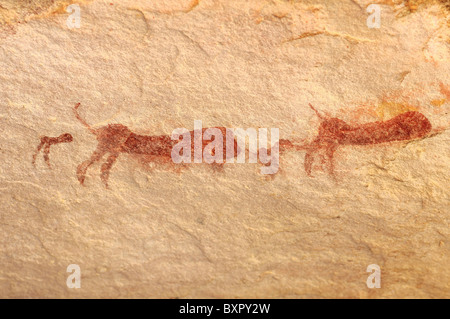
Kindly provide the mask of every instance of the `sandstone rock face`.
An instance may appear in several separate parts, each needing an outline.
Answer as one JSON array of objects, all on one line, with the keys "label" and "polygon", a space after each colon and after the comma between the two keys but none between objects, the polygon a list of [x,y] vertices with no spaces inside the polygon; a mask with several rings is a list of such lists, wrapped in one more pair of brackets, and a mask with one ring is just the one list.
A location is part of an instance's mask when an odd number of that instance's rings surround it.
[{"label": "sandstone rock face", "polygon": [[[0,4],[0,248],[0,297],[63,298],[237,298],[449,298],[450,149],[448,145],[450,121],[450,41],[448,4],[444,1],[383,1],[376,5],[364,0],[320,1],[160,0],[63,1],[45,0],[24,2],[7,0]],[[279,147],[279,165],[276,174],[262,174],[263,163],[175,164],[169,156],[173,144],[169,138],[175,128],[195,131],[194,121],[202,121],[202,127],[241,128],[268,129],[273,151]],[[379,265],[381,288],[368,287],[368,265]],[[72,282],[69,265],[79,265],[81,288],[70,288]]]}]

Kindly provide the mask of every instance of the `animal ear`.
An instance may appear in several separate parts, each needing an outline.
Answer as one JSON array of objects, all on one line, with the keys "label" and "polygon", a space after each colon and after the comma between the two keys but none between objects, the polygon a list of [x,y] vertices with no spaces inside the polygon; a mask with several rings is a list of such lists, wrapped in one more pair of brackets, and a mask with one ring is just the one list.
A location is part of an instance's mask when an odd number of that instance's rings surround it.
[{"label": "animal ear", "polygon": [[309,104],[310,108],[314,111],[320,120],[324,120],[325,118],[318,112],[319,111],[315,109],[311,104],[310,102]]}]

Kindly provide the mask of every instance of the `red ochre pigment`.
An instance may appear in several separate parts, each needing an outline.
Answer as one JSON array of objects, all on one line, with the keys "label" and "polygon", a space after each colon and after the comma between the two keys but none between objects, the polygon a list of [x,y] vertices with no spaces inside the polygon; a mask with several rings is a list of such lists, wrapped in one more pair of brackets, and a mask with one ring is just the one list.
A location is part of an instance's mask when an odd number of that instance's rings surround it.
[{"label": "red ochre pigment", "polygon": [[[428,119],[421,113],[413,111],[403,113],[387,121],[380,121],[358,125],[350,125],[339,119],[321,115],[314,107],[310,105],[321,121],[317,136],[311,143],[301,144],[297,141],[286,139],[279,139],[279,155],[291,150],[306,150],[304,168],[307,175],[311,177],[313,163],[317,154],[321,153],[327,165],[329,174],[334,177],[334,167],[333,156],[340,145],[371,145],[396,141],[406,141],[425,137],[431,130],[432,126]],[[142,155],[141,160],[145,162],[165,163],[175,165],[172,160],[172,149],[180,140],[173,140],[167,135],[151,136],[135,134],[126,126],[119,124],[112,124],[96,129],[92,128],[78,113],[79,103],[74,108],[76,118],[96,136],[98,144],[90,159],[83,162],[77,167],[77,176],[80,183],[84,184],[86,172],[91,165],[101,160],[105,155],[109,154],[106,160],[101,167],[101,179],[107,188],[110,169],[121,153],[136,155]],[[67,133],[56,138],[52,137],[42,137],[37,150],[33,157],[33,165],[39,152],[44,146],[44,159],[49,166],[49,157],[50,145],[72,141],[72,136]],[[231,131],[227,131],[225,127],[215,127],[222,132],[223,139],[223,162],[227,161],[226,140],[233,138],[234,150],[232,157],[236,158],[241,151],[238,146],[236,139]],[[202,139],[202,150],[212,142],[202,138],[207,128],[203,128],[201,135],[199,131],[190,131],[191,156],[194,156],[195,136],[199,135]],[[214,168],[222,168],[224,163],[213,163]],[[211,156],[215,155],[213,150]],[[267,149],[267,153],[272,151]]]},{"label": "red ochre pigment", "polygon": [[314,160],[314,155],[320,151],[324,151],[327,162],[328,170],[330,175],[334,176],[334,168],[333,157],[335,152],[340,145],[371,145],[395,141],[403,141],[421,138],[427,135],[431,130],[432,126],[428,119],[422,114],[414,111],[403,113],[387,121],[380,121],[352,126],[337,118],[323,117],[310,105],[321,120],[318,136],[309,144],[305,146],[293,146],[299,149],[305,149],[306,151],[304,166],[306,172],[310,177]]},{"label": "red ochre pigment", "polygon": [[[79,103],[74,108],[77,119],[91,131],[97,137],[98,143],[97,148],[89,159],[80,164],[77,169],[77,176],[80,183],[84,184],[87,169],[94,163],[100,160],[105,154],[110,153],[106,161],[101,167],[101,178],[106,187],[108,186],[108,180],[111,168],[121,152],[136,155],[144,155],[144,159],[161,163],[173,163],[171,155],[172,149],[179,141],[171,139],[171,136],[165,135],[154,136],[140,135],[134,133],[126,126],[119,124],[110,124],[98,129],[94,129],[85,121],[79,116],[78,111]],[[227,132],[225,127],[215,127],[221,131],[224,137],[223,144],[223,162],[226,162],[226,142],[227,138],[234,138],[234,148],[233,157],[237,156],[239,150],[234,136]],[[191,156],[194,157],[194,134],[202,137],[207,128],[203,128],[201,136],[199,131],[190,131],[191,141]],[[202,139],[202,150],[212,142]],[[222,168],[224,163],[213,163],[213,168]],[[215,155],[214,149],[211,155]]]},{"label": "red ochre pigment", "polygon": [[71,134],[67,133],[63,134],[62,134],[58,137],[51,137],[45,136],[41,137],[40,142],[38,146],[36,151],[33,156],[32,163],[34,165],[36,161],[36,158],[38,154],[41,150],[43,147],[43,157],[48,166],[51,167],[49,158],[50,148],[53,145],[61,143],[69,143],[73,141],[73,138]]}]

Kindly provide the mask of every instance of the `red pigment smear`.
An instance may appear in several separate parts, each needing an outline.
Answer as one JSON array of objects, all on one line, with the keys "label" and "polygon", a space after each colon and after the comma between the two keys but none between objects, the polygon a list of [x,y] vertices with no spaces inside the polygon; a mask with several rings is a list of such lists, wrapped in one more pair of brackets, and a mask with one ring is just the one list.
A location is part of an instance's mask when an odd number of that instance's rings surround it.
[{"label": "red pigment smear", "polygon": [[49,168],[50,167],[51,167],[49,158],[50,148],[53,145],[61,143],[69,143],[73,141],[73,138],[71,134],[67,133],[66,133],[56,137],[51,137],[45,136],[41,137],[40,142],[35,153],[34,153],[32,161],[32,164],[35,165],[37,155],[38,155],[42,148],[44,148],[43,153],[43,157]]},{"label": "red pigment smear", "polygon": [[445,95],[447,100],[450,100],[450,89],[447,85],[446,87],[441,81],[440,83],[440,90],[441,94]]}]

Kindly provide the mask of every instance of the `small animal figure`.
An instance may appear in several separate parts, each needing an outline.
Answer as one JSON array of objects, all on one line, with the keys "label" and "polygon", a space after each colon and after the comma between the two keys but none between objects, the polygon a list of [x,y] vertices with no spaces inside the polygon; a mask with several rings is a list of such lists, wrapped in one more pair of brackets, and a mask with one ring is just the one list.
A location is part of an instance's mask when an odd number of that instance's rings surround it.
[{"label": "small animal figure", "polygon": [[32,164],[35,165],[37,155],[38,155],[42,148],[44,148],[43,151],[43,157],[49,168],[51,168],[49,157],[50,149],[51,145],[53,145],[61,143],[69,143],[73,141],[73,138],[71,134],[67,133],[66,133],[56,137],[52,137],[44,136],[40,138],[40,143],[38,146],[36,151],[33,156],[32,160]]}]

